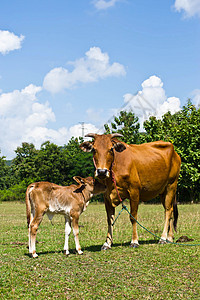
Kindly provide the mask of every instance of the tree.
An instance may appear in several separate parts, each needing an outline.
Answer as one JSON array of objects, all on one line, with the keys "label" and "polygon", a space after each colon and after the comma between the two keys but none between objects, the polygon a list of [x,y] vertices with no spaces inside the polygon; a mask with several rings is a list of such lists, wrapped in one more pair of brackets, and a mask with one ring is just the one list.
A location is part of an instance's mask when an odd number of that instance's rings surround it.
[{"label": "tree", "polygon": [[173,140],[175,147],[177,151],[181,157],[182,161],[182,165],[180,177],[180,181],[182,192],[186,196],[188,195],[192,201],[196,199],[200,200],[200,146],[200,109],[197,109],[189,100],[187,104],[180,112],[176,114],[176,118],[177,122],[176,132],[173,136]]},{"label": "tree", "polygon": [[200,120],[200,109],[197,109],[189,99],[185,107],[184,105],[183,109],[173,115],[169,112],[163,116],[161,120],[156,119],[155,117],[151,117],[144,123],[144,127],[146,131],[146,141],[150,141],[161,140],[168,141],[172,142],[177,152],[180,156],[182,161],[181,168],[179,183],[179,188],[180,196],[184,201],[184,197],[187,200],[199,200],[200,180],[200,126],[199,128]]},{"label": "tree", "polygon": [[124,136],[120,139],[123,141],[129,144],[138,144],[140,141],[140,135],[139,131],[140,125],[138,121],[139,120],[138,117],[136,117],[134,113],[131,112],[121,111],[119,117],[115,117],[114,120],[115,121],[111,123],[111,129],[108,124],[105,124],[104,126],[107,134],[110,133],[114,133],[116,132],[121,134]]},{"label": "tree", "polygon": [[78,176],[84,177],[93,176],[94,172],[94,167],[91,153],[84,153],[80,148],[80,143],[84,141],[83,140],[82,138],[76,139],[78,138],[72,138],[65,147],[66,157],[67,155],[67,160],[71,162],[71,167],[68,171],[68,179],[67,183],[70,184],[73,182],[73,176],[80,175]]},{"label": "tree", "polygon": [[9,187],[11,183],[11,178],[10,174],[11,176],[10,168],[6,163],[5,157],[3,156],[1,157],[0,158],[0,190],[5,189]]},{"label": "tree", "polygon": [[31,143],[27,143],[23,142],[21,147],[17,147],[16,151],[15,149],[16,156],[13,160],[11,166],[13,174],[15,178],[15,182],[18,183],[22,181],[23,180],[33,179],[37,177],[37,173],[36,158],[38,154],[38,150],[36,150],[34,145]]},{"label": "tree", "polygon": [[55,144],[48,141],[44,143],[41,146],[40,150],[39,150],[36,158],[37,172],[37,180],[40,181],[48,181],[53,182],[57,184],[64,184],[62,183],[66,181],[68,170],[69,172],[70,167],[70,163],[67,159],[65,153],[65,152],[62,147],[60,147]]}]

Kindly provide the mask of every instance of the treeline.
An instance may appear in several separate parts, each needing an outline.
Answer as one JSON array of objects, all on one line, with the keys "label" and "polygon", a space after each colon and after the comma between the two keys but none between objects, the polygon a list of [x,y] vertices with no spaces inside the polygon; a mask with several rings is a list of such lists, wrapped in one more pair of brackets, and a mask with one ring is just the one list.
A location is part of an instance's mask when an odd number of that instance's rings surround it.
[{"label": "treeline", "polygon": [[79,147],[79,145],[82,141],[82,139],[76,139],[72,138],[67,145],[61,147],[48,141],[42,144],[40,149],[38,151],[32,143],[22,143],[22,146],[15,149],[16,157],[9,164],[4,157],[0,158],[0,201],[19,200],[24,200],[24,194],[28,184],[37,181],[48,181],[63,185],[68,185],[74,183],[73,176],[78,175],[84,177],[93,176],[94,170],[92,156],[90,153],[84,153]]},{"label": "treeline", "polygon": [[[181,157],[182,161],[180,178],[178,185],[178,201],[183,202],[193,201],[198,203],[200,199],[200,109],[197,109],[189,100],[187,104],[182,110],[172,115],[168,112],[160,120],[155,117],[150,117],[143,125],[145,132],[139,131],[140,127],[138,116],[131,112],[121,111],[119,116],[114,118],[113,123],[104,125],[106,133],[112,133],[117,132],[123,135],[121,140],[129,144],[137,144],[159,140],[169,141],[173,143],[175,149]],[[25,190],[28,184],[35,181],[48,181],[63,185],[67,185],[74,183],[73,176],[78,175],[84,177],[93,176],[94,172],[94,167],[91,153],[84,153],[79,146],[83,139],[72,138],[67,145],[60,147],[48,141],[42,144],[38,151],[32,143],[24,143],[16,149],[16,157],[10,162],[6,161],[6,157],[0,157],[0,201],[19,200],[24,201]],[[101,196],[95,199],[101,200]]]}]

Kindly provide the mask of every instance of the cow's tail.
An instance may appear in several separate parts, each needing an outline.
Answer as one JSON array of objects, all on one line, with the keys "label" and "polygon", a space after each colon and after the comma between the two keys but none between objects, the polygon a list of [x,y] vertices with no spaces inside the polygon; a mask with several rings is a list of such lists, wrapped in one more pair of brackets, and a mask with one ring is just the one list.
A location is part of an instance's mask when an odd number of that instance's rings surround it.
[{"label": "cow's tail", "polygon": [[29,229],[29,225],[31,220],[31,202],[30,193],[33,187],[32,185],[29,185],[26,191],[25,200],[26,204],[26,208],[27,224],[27,225]]},{"label": "cow's tail", "polygon": [[173,223],[174,229],[177,233],[177,228],[178,214],[178,210],[176,198],[175,196],[175,200],[173,204],[173,212],[174,218]]}]

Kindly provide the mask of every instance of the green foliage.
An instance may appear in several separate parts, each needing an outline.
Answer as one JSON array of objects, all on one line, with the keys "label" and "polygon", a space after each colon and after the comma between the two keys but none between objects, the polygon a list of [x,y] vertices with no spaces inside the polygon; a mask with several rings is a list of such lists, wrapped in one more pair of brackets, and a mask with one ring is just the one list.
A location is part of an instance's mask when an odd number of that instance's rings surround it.
[{"label": "green foliage", "polygon": [[116,132],[121,134],[124,136],[120,139],[123,141],[129,144],[138,144],[140,141],[140,135],[139,131],[140,125],[138,121],[139,120],[138,117],[136,117],[134,113],[131,112],[121,111],[119,117],[115,117],[114,120],[115,121],[111,123],[111,129],[108,124],[105,124],[104,126],[107,134],[110,133],[114,133]]},{"label": "green foliage", "polygon": [[65,146],[65,150],[67,154],[68,159],[71,163],[71,167],[68,172],[68,183],[72,183],[73,181],[73,176],[80,175],[78,176],[84,177],[93,176],[94,170],[93,162],[91,153],[85,153],[81,150],[79,146],[82,141],[77,139],[72,138],[69,142],[67,146]]},{"label": "green foliage", "polygon": [[0,201],[25,201],[25,192],[27,187],[30,183],[34,181],[35,180],[28,179],[30,180],[24,180],[22,181],[18,184],[13,185],[9,188],[8,189],[4,189],[0,190]]},{"label": "green foliage", "polygon": [[67,159],[62,147],[59,147],[53,143],[51,143],[48,141],[41,145],[41,148],[35,160],[37,168],[37,181],[46,181],[53,182],[57,184],[62,184],[65,180],[66,182],[67,174],[68,170],[70,166],[70,164]]},{"label": "green foliage", "polygon": [[17,147],[16,151],[16,156],[13,160],[11,166],[15,182],[15,183],[19,183],[23,180],[29,178],[35,178],[37,173],[35,160],[38,153],[38,149],[37,151],[32,143],[22,143],[22,147]]},{"label": "green foliage", "polygon": [[0,190],[3,189],[7,188],[10,184],[10,169],[8,165],[7,166],[6,162],[4,155],[3,157],[0,157]]},{"label": "green foliage", "polygon": [[200,189],[200,119],[200,109],[197,109],[189,100],[182,110],[173,115],[172,116],[169,112],[163,116],[162,120],[158,120],[154,117],[150,117],[150,119],[144,123],[144,127],[146,131],[146,142],[160,140],[168,141],[172,142],[177,152],[180,156],[182,161],[181,168],[179,183],[179,188],[180,196],[181,200],[192,201],[199,201],[200,199],[199,193]]}]

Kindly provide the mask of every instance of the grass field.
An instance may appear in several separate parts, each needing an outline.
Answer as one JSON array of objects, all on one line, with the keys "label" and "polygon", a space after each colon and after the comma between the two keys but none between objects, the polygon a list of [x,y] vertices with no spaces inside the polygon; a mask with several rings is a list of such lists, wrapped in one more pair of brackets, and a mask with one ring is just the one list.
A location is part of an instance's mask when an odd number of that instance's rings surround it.
[{"label": "grass field", "polygon": [[[131,226],[127,212],[122,213],[115,224],[114,233],[114,244],[111,250],[105,251],[99,251],[105,240],[107,229],[105,208],[103,204],[90,204],[86,211],[80,217],[80,242],[84,253],[81,257],[74,252],[75,246],[73,234],[71,234],[69,243],[70,249],[70,255],[66,258],[62,252],[64,241],[64,217],[55,215],[52,226],[45,215],[38,232],[37,240],[39,241],[36,246],[39,257],[35,260],[28,256],[27,242],[28,238],[26,225],[25,204],[20,203],[2,202],[0,208],[0,299],[200,299],[200,266],[199,262],[200,246],[190,246],[165,245],[159,245],[153,236],[139,227],[140,247],[136,249],[129,248],[131,237]],[[179,211],[178,231],[175,236],[175,240],[184,235],[195,240],[189,244],[200,243],[200,205],[194,204],[192,205],[178,205]],[[139,208],[139,221],[146,227],[160,236],[163,228],[163,207],[159,205],[147,205],[141,204]],[[118,207],[117,212],[122,208]]]}]

